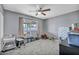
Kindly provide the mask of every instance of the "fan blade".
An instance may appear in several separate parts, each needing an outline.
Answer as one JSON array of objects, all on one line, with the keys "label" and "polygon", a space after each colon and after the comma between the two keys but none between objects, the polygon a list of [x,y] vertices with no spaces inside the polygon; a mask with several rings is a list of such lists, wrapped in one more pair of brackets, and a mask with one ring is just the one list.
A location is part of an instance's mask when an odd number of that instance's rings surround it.
[{"label": "fan blade", "polygon": [[52,9],[50,9],[41,10],[44,12],[45,11],[50,11]]},{"label": "fan blade", "polygon": [[30,12],[36,12],[36,10],[30,10],[32,11],[27,11]]},{"label": "fan blade", "polygon": [[40,13],[43,14],[45,16],[47,14],[44,13]]}]

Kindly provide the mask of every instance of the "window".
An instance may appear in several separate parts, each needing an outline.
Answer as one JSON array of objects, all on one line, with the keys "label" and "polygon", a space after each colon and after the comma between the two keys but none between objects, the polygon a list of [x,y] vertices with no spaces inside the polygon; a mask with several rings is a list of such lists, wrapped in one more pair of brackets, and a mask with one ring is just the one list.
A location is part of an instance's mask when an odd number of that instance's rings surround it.
[{"label": "window", "polygon": [[24,29],[24,33],[28,32],[37,31],[37,23],[24,23],[23,25]]}]

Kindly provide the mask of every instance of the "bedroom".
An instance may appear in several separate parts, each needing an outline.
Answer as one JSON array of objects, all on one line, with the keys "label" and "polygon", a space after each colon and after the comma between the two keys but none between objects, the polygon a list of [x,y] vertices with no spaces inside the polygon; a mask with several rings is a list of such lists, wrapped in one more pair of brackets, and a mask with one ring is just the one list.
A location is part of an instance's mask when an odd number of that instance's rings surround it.
[{"label": "bedroom", "polygon": [[[64,43],[66,43],[66,39],[67,35],[68,34],[62,34],[62,30],[64,32],[63,30],[65,30],[65,33],[67,33],[69,30],[71,26],[72,28],[72,24],[78,23],[79,22],[78,18],[79,20],[79,11],[78,7],[79,5],[77,4],[70,4],[72,5],[66,4],[61,5],[63,4],[3,4],[1,5],[0,6],[0,12],[2,16],[0,16],[1,20],[0,21],[1,22],[0,25],[1,28],[0,29],[1,34],[0,39],[0,50],[4,52],[1,52],[1,54],[6,55],[12,55],[10,54],[15,55],[15,54],[17,55],[21,55],[19,54],[26,55],[57,55],[61,54],[58,52],[60,52],[59,45],[60,47],[59,43],[64,45],[63,43],[63,41],[65,41]],[[60,36],[63,39],[63,40],[60,40]],[[10,50],[8,51],[5,50]],[[8,42],[9,40],[9,44]],[[66,31],[67,29],[67,32]]]}]

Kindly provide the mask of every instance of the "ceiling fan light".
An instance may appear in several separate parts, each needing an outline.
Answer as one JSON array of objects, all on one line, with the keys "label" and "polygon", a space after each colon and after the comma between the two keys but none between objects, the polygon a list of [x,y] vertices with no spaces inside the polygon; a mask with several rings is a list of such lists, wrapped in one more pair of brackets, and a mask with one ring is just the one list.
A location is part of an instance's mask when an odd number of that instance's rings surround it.
[{"label": "ceiling fan light", "polygon": [[41,14],[41,12],[38,12],[38,14]]}]

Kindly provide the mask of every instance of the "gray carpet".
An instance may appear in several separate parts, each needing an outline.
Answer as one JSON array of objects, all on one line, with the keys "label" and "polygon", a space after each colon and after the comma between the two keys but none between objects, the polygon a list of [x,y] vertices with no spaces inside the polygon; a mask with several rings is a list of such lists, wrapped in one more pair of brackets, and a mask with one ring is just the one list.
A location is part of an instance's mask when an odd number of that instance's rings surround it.
[{"label": "gray carpet", "polygon": [[21,48],[17,48],[6,52],[2,54],[5,55],[58,55],[59,53],[59,41],[57,40],[43,40],[41,39],[33,42],[28,43],[24,46],[21,46]]}]

